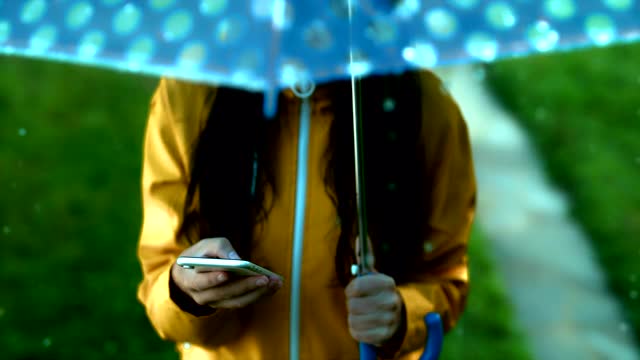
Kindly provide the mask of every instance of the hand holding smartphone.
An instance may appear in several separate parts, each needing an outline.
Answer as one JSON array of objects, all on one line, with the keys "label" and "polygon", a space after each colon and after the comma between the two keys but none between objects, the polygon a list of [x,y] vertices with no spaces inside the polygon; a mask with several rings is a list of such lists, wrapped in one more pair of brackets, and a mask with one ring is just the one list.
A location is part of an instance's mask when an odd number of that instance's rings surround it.
[{"label": "hand holding smartphone", "polygon": [[258,276],[262,275],[282,280],[283,277],[271,271],[253,263],[245,260],[225,259],[204,257],[180,256],[177,260],[177,264],[186,269],[193,269],[199,272],[214,271],[224,271],[243,276]]}]

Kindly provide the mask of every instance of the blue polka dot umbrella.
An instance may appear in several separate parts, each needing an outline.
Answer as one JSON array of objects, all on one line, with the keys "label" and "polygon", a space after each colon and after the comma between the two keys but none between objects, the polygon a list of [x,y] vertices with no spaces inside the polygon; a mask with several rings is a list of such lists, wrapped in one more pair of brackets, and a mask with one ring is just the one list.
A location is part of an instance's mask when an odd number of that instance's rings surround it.
[{"label": "blue polka dot umbrella", "polygon": [[[276,92],[291,87],[302,99],[309,95],[317,83],[350,78],[355,99],[355,80],[363,76],[473,62],[488,62],[505,57],[635,41],[640,37],[640,3],[634,0],[196,0],[187,1],[167,0],[24,0],[0,0],[0,54],[15,55],[75,63],[246,89],[265,93],[264,113],[271,118],[276,112]],[[309,124],[309,105],[304,99],[301,111],[297,192],[292,269],[300,269],[306,193],[306,166]],[[442,327],[438,314],[426,314],[429,337],[423,359],[437,359],[442,341]],[[292,360],[298,357],[299,315],[299,290],[291,294],[290,352]],[[362,162],[360,122],[354,101],[354,148],[357,164]],[[359,236],[362,262],[353,269],[356,275],[366,275],[367,243],[364,236]],[[364,207],[362,170],[356,168],[356,193],[358,214]],[[375,359],[373,348],[362,343],[360,356],[364,359]],[[300,271],[291,271],[292,290],[300,288]],[[366,220],[359,215],[359,234],[366,234]]]}]

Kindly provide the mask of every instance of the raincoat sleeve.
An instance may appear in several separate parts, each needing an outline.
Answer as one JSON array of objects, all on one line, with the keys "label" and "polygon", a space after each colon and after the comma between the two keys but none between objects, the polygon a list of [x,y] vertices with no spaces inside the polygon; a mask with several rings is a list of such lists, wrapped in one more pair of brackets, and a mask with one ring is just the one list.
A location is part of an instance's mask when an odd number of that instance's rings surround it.
[{"label": "raincoat sleeve", "polygon": [[[227,310],[207,311],[198,310],[195,303],[189,304],[187,295],[176,293],[177,287],[171,283],[170,273],[172,265],[186,246],[176,235],[183,222],[183,210],[190,169],[189,160],[191,149],[205,121],[204,109],[208,109],[212,90],[196,85],[163,78],[151,99],[149,115],[145,132],[143,158],[142,181],[143,223],[138,246],[138,257],[142,267],[143,279],[138,288],[138,299],[144,306],[149,319],[161,338],[176,342],[187,342],[198,344],[223,341],[223,333],[233,332],[233,328],[237,322],[232,311]],[[219,331],[224,326],[225,332]]]},{"label": "raincoat sleeve", "polygon": [[465,307],[469,283],[467,249],[468,240],[475,211],[476,197],[476,183],[468,130],[460,110],[457,105],[444,89],[440,81],[433,74],[425,73],[422,80],[424,92],[423,105],[425,109],[423,113],[422,143],[425,153],[427,175],[431,180],[428,193],[430,208],[429,218],[425,222],[427,237],[424,241],[420,267],[415,282],[399,285],[398,289],[405,305],[405,321],[404,336],[397,340],[395,356],[414,352],[420,354],[424,347],[427,334],[424,318],[427,313],[436,311],[441,315],[445,331],[451,330],[459,319]]}]

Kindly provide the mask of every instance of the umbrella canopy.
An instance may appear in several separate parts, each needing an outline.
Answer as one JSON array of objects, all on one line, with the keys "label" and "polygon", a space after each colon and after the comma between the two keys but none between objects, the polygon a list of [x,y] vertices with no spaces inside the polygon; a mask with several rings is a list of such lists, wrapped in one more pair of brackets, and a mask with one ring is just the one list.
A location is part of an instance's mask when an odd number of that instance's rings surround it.
[{"label": "umbrella canopy", "polygon": [[[640,2],[629,0],[365,0],[353,0],[351,19],[349,13],[350,0],[206,0],[183,2],[175,0],[145,0],[133,1],[115,0],[69,1],[27,0],[23,1],[0,1],[0,53],[74,62],[160,76],[164,75],[267,92],[287,88],[304,79],[322,82],[347,77],[353,72],[357,75],[394,72],[413,67],[431,67],[477,61],[491,61],[502,57],[637,40],[640,35]],[[346,36],[353,28],[352,39]]]}]

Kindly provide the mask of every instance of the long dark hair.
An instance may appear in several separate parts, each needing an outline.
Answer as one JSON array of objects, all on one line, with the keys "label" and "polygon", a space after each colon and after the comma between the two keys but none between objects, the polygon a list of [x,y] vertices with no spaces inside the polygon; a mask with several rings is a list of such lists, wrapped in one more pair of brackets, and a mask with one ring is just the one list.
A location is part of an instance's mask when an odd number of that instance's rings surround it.
[{"label": "long dark hair", "polygon": [[[423,148],[419,145],[422,120],[421,89],[417,73],[408,72],[400,75],[367,77],[361,80],[358,87],[359,108],[363,121],[368,226],[378,270],[395,278],[398,283],[406,282],[422,250],[423,228],[422,220],[427,218],[428,200],[429,177],[425,173]],[[262,110],[262,95],[228,88],[219,88],[206,125],[193,149],[191,176],[185,204],[185,221],[182,228],[182,233],[196,233],[189,241],[194,242],[202,238],[221,236],[228,237],[241,256],[250,258],[252,228],[268,216],[270,204],[264,203],[264,193],[268,186],[277,197],[273,171],[273,144],[278,141],[278,122],[265,119]],[[351,90],[349,81],[340,81],[328,85],[334,119],[331,126],[326,155],[325,187],[335,206],[340,222],[341,231],[336,250],[335,264],[337,279],[344,286],[350,279],[349,267],[355,261],[354,244],[356,220]],[[255,155],[259,165],[255,195],[251,192]]]}]

